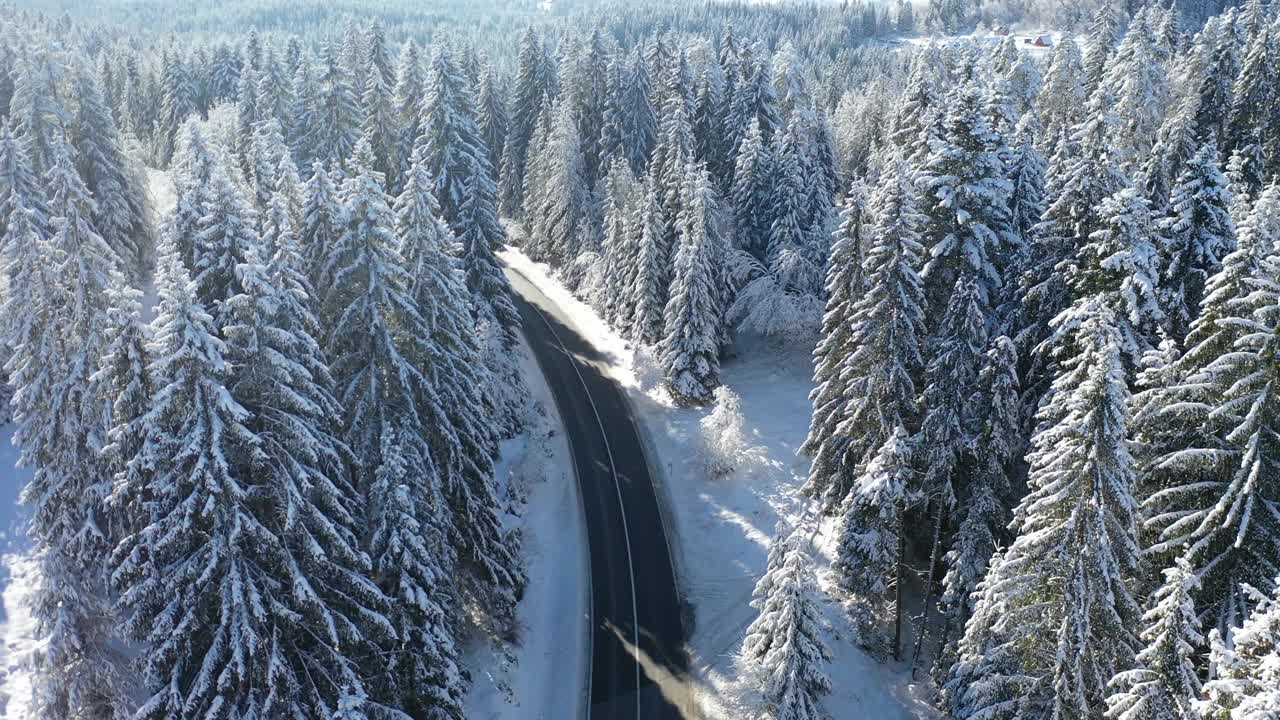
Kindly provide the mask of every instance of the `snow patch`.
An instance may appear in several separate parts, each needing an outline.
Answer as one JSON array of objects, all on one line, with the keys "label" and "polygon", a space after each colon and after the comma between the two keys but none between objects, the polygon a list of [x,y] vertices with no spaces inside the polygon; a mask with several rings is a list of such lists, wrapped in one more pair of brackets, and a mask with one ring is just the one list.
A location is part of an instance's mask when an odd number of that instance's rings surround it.
[{"label": "snow patch", "polygon": [[[807,433],[811,410],[808,396],[813,387],[810,347],[745,339],[737,344],[738,355],[722,363],[722,382],[738,396],[741,417],[732,421],[713,409],[677,409],[661,385],[661,375],[647,350],[634,350],[591,309],[555,280],[550,269],[513,248],[499,252],[499,258],[559,305],[582,336],[592,342],[605,358],[608,373],[625,389],[649,442],[655,477],[665,485],[675,523],[667,526],[686,601],[694,606],[695,620],[689,648],[697,695],[705,717],[712,719],[745,717],[733,662],[745,631],[756,614],[749,604],[755,583],[766,567],[768,548],[777,521],[816,527],[814,559],[825,591],[829,589],[825,570],[831,565],[834,522],[815,523],[797,490],[807,476],[809,461],[797,452]],[[827,640],[834,657],[828,669],[834,690],[824,701],[834,720],[893,720],[933,716],[901,666],[878,663],[856,647],[853,628],[839,603],[827,595],[818,600],[829,625]],[[731,472],[707,473],[708,459],[726,442],[705,432],[729,427],[737,436],[727,441],[746,451]]]}]

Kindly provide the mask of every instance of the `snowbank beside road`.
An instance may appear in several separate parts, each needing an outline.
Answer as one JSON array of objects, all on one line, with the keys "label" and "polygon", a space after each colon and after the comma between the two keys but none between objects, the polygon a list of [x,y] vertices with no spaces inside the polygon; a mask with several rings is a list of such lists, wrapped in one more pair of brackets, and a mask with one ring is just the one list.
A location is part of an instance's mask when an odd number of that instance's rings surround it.
[{"label": "snowbank beside road", "polygon": [[529,348],[522,339],[519,351],[521,371],[531,395],[530,412],[524,433],[504,443],[496,474],[517,517],[510,524],[520,529],[530,583],[520,603],[521,646],[505,650],[482,643],[469,648],[463,663],[473,671],[473,686],[467,702],[467,717],[472,720],[571,720],[582,717],[585,683],[588,671],[589,613],[590,592],[586,535],[582,507],[567,440],[552,395]]}]

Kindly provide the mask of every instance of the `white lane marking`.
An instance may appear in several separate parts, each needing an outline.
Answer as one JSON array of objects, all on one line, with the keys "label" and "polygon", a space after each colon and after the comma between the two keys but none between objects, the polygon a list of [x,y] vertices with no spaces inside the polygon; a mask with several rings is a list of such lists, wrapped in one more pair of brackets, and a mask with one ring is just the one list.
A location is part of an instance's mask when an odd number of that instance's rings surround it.
[{"label": "white lane marking", "polygon": [[[636,598],[634,571],[626,511],[618,478],[606,431],[596,406],[577,364],[575,357],[567,348],[542,311],[533,303],[528,304],[536,312],[569,360],[578,378],[597,421],[609,460],[611,474],[613,478],[623,524],[624,542],[626,546],[630,581],[632,591],[633,631],[637,651],[640,647],[640,639]],[[640,683],[641,667],[638,659],[635,663],[636,689],[636,704],[637,718],[643,718],[641,703]],[[590,703],[588,703],[588,716],[590,716]]]}]

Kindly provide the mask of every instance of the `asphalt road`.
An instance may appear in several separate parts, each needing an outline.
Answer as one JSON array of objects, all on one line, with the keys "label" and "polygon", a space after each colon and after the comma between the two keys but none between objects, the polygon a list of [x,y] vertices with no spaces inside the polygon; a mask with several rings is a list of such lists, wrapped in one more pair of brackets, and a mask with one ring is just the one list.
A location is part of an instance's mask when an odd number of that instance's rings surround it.
[{"label": "asphalt road", "polygon": [[594,720],[673,720],[694,717],[687,682],[688,661],[684,649],[686,639],[678,590],[657,500],[637,428],[622,391],[605,373],[603,357],[575,331],[557,306],[517,272],[508,270],[528,341],[548,383],[565,426],[584,506],[589,546],[592,624],[588,716]]}]

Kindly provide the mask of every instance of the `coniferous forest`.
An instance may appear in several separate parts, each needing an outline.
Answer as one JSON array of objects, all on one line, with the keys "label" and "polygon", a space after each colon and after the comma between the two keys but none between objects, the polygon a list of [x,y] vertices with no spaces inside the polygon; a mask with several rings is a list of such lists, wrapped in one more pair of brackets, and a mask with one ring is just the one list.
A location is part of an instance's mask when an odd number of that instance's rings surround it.
[{"label": "coniferous forest", "polygon": [[[528,392],[519,361],[522,316],[499,254],[510,245],[540,264],[648,358],[675,407],[716,409],[702,423],[717,437],[741,432],[737,398],[722,387],[722,365],[740,354],[812,348],[812,413],[803,445],[803,503],[835,531],[830,590],[821,590],[803,533],[780,525],[734,654],[759,718],[829,718],[831,648],[820,606],[836,601],[854,630],[841,638],[888,665],[907,664],[939,717],[967,720],[1264,720],[1280,718],[1280,2],[965,0],[805,3],[384,2],[41,3],[0,9],[0,350],[13,441],[31,478],[20,493],[38,583],[33,589],[32,717],[41,720],[463,720],[476,668],[463,655],[471,641],[518,646],[528,561],[497,472],[502,444],[522,432]],[[1031,51],[1006,26],[1052,38]],[[922,614],[904,626],[908,580]],[[171,183],[172,202],[158,208],[156,177]]]}]

